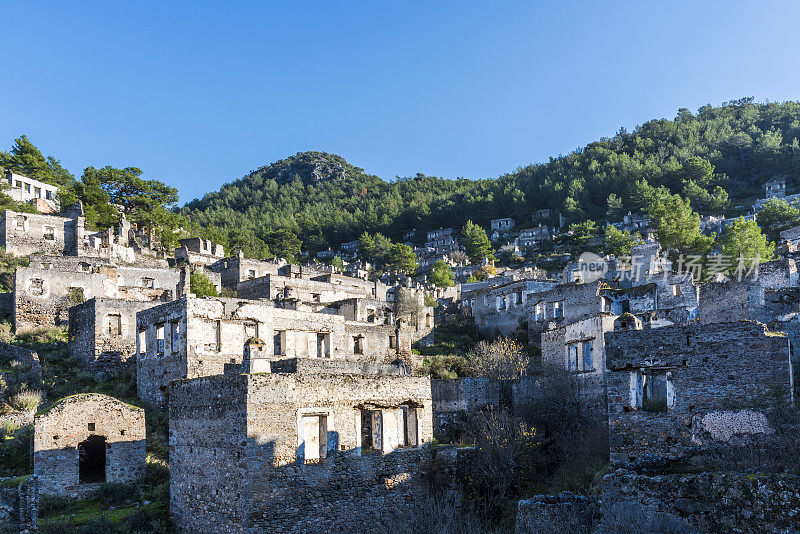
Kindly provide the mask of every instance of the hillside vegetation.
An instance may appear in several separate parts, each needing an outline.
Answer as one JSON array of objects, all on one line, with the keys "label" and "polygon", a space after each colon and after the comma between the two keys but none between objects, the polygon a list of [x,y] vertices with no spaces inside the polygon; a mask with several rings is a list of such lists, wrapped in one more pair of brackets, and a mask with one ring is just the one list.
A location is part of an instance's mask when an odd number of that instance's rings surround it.
[{"label": "hillside vegetation", "polygon": [[302,240],[304,250],[315,252],[359,237],[364,231],[379,232],[397,241],[405,231],[416,227],[419,242],[427,229],[443,226],[460,227],[469,219],[486,226],[491,218],[510,216],[525,224],[535,209],[552,208],[563,214],[569,223],[617,218],[629,211],[641,211],[652,199],[648,197],[654,186],[662,186],[691,200],[692,207],[701,213],[734,214],[746,212],[750,200],[762,196],[761,185],[777,174],[787,174],[790,193],[796,187],[800,160],[800,102],[758,104],[747,98],[717,106],[703,106],[696,114],[681,108],[675,118],[651,120],[629,132],[622,130],[612,137],[601,139],[569,154],[516,170],[499,178],[478,180],[450,180],[421,175],[387,182],[347,163],[339,156],[318,152],[304,152],[261,168],[186,205],[182,211],[209,236],[257,256],[267,254],[271,244],[281,246],[274,233],[282,228]]}]

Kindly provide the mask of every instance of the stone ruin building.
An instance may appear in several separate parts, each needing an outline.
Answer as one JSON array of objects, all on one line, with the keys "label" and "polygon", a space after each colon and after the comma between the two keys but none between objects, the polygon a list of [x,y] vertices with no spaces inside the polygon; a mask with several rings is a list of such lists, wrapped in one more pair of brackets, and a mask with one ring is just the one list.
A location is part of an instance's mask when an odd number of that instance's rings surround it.
[{"label": "stone ruin building", "polygon": [[95,297],[69,308],[69,352],[71,356],[81,358],[91,370],[100,370],[110,374],[115,374],[124,368],[131,367],[136,358],[136,314],[154,306],[155,302],[116,299],[104,297]]},{"label": "stone ruin building", "polygon": [[8,183],[8,188],[5,188],[4,193],[16,201],[28,203],[41,213],[57,213],[60,207],[57,196],[58,190],[57,186],[49,184],[9,171],[4,171],[0,170],[3,173],[5,182]]},{"label": "stone ruin building", "polygon": [[137,253],[145,252],[135,241],[135,233],[130,223],[122,216],[119,224],[111,228],[100,231],[92,231],[86,228],[82,207],[77,205],[67,207],[61,211],[60,216],[37,213],[22,213],[6,210],[0,216],[0,246],[5,247],[6,252],[18,256],[24,256],[32,254],[44,254],[89,257],[132,263],[137,260]]},{"label": "stone ruin building", "polygon": [[33,256],[28,267],[20,267],[16,270],[12,295],[13,315],[17,331],[43,326],[69,325],[69,307],[96,297],[102,297],[141,302],[155,302],[171,300],[176,296],[181,273],[173,269],[138,267],[117,265],[103,259],[57,256]]},{"label": "stone ruin building", "polygon": [[315,532],[380,530],[387,528],[378,521],[407,510],[425,491],[420,470],[423,451],[418,447],[432,439],[431,387],[428,377],[348,374],[320,372],[312,373],[266,373],[219,376],[172,381],[169,394],[170,448],[170,504],[175,524],[183,532],[207,532],[211,524],[216,532],[278,531],[283,532]]},{"label": "stone ruin building", "polygon": [[200,377],[239,371],[244,358],[246,342],[254,337],[265,343],[268,353],[275,358],[293,357],[344,360],[365,360],[381,363],[403,361],[413,366],[418,366],[411,352],[411,344],[430,335],[432,312],[417,295],[412,295],[413,306],[403,310],[404,298],[391,305],[389,311],[374,306],[390,306],[367,299],[347,299],[338,303],[336,309],[326,307],[318,312],[277,306],[274,302],[227,298],[204,298],[186,297],[141,311],[137,315],[137,378],[139,397],[154,406],[165,406],[168,382],[176,379]]},{"label": "stone ruin building", "polygon": [[772,432],[763,409],[756,408],[767,398],[770,406],[793,403],[793,375],[788,337],[769,333],[763,324],[751,321],[727,323],[674,325],[657,329],[610,332],[606,334],[606,352],[609,424],[612,461],[628,463],[650,459],[678,458],[700,448],[731,440],[734,436],[766,434]]},{"label": "stone ruin building", "polygon": [[145,411],[141,408],[135,407],[103,394],[89,393],[64,398],[46,411],[36,416],[34,423],[33,457],[34,473],[38,478],[42,493],[79,497],[89,495],[103,482],[127,483],[133,482],[145,472]]}]

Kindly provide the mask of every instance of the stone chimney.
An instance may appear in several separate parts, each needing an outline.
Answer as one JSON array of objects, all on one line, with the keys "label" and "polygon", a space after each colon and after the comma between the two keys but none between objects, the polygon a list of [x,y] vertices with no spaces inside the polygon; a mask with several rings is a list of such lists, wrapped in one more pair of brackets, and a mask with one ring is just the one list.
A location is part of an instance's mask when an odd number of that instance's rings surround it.
[{"label": "stone chimney", "polygon": [[265,343],[257,337],[252,337],[245,342],[243,360],[243,372],[248,373],[271,373],[270,362],[271,355],[269,355],[265,349]]}]

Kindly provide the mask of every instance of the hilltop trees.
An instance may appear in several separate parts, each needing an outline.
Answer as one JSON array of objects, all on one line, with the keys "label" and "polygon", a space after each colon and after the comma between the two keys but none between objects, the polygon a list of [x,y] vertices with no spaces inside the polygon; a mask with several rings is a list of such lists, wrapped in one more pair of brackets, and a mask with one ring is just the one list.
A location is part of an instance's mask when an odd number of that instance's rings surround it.
[{"label": "hilltop trees", "polygon": [[610,225],[605,228],[604,241],[604,251],[608,254],[612,254],[618,257],[623,256],[630,256],[633,245],[634,246],[642,242],[638,234],[634,235],[627,231],[620,230]]},{"label": "hilltop trees", "polygon": [[408,274],[413,274],[416,270],[418,266],[417,257],[410,246],[400,243],[392,244],[387,257],[385,266],[389,269]]},{"label": "hilltop trees", "polygon": [[60,162],[51,156],[45,158],[41,151],[23,134],[20,138],[15,139],[13,146],[9,152],[0,151],[0,167],[59,187],[70,187],[74,181],[74,176],[61,166]]}]

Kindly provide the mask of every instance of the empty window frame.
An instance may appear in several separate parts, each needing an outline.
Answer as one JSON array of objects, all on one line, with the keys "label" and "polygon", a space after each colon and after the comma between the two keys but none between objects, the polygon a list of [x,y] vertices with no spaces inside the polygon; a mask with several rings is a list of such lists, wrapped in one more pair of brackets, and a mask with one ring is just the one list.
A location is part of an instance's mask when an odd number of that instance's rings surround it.
[{"label": "empty window frame", "polygon": [[573,372],[578,370],[578,343],[574,343],[567,346],[567,351],[568,363],[567,361],[568,370]]},{"label": "empty window frame", "polygon": [[273,353],[275,356],[284,355],[285,348],[286,342],[286,331],[275,331],[273,338]]},{"label": "empty window frame", "polygon": [[174,353],[178,352],[180,340],[179,335],[179,321],[170,321],[170,340],[171,352]]},{"label": "empty window frame", "polygon": [[258,338],[258,325],[256,322],[248,321],[243,324],[244,332],[244,336],[245,340],[252,338]]},{"label": "empty window frame", "polygon": [[40,278],[32,278],[30,281],[30,294],[37,296],[42,296],[44,293],[44,280]]},{"label": "empty window frame", "polygon": [[362,334],[357,336],[353,336],[353,354],[364,354],[364,337]]},{"label": "empty window frame", "polygon": [[122,325],[121,314],[108,314],[107,317],[107,331],[110,336],[120,336],[122,333]]},{"label": "empty window frame", "polygon": [[165,327],[164,323],[156,324],[156,326],[157,353],[160,355],[163,355],[165,350]]},{"label": "empty window frame", "polygon": [[583,369],[585,371],[589,371],[594,369],[593,340],[586,340],[582,342]]},{"label": "empty window frame", "polygon": [[138,333],[138,350],[139,354],[145,354],[147,349],[146,342],[146,329],[142,328],[139,328]]},{"label": "empty window frame", "polygon": [[664,370],[647,370],[634,373],[636,382],[635,387],[635,403],[636,407],[645,411],[658,412],[665,411],[674,404],[672,381],[672,373]]},{"label": "empty window frame", "polygon": [[149,288],[151,289],[155,287],[155,280],[152,278],[147,277],[143,277],[141,280],[141,286],[145,288]]},{"label": "empty window frame", "polygon": [[681,284],[672,284],[672,295],[674,296],[678,296],[682,295],[682,289]]},{"label": "empty window frame", "polygon": [[55,240],[55,228],[51,226],[45,226],[43,230],[43,239],[48,240]]}]

